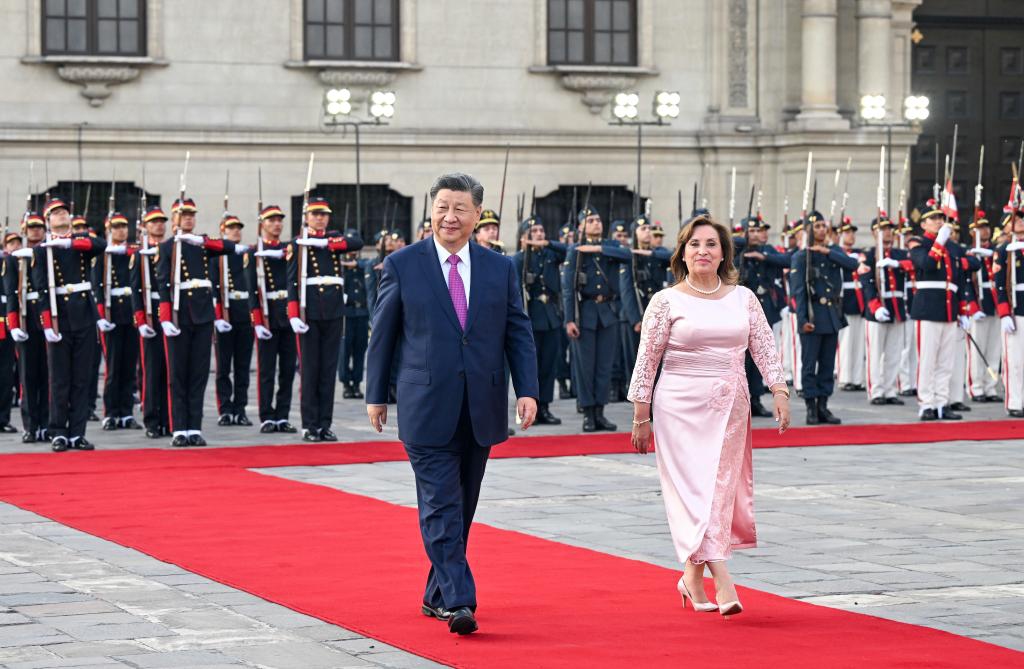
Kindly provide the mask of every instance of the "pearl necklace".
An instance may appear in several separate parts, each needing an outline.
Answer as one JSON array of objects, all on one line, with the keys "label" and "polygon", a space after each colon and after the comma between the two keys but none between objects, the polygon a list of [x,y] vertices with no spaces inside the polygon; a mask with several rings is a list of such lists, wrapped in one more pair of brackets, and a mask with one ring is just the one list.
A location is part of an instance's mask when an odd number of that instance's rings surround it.
[{"label": "pearl necklace", "polygon": [[701,294],[707,295],[711,295],[717,292],[722,286],[722,281],[720,275],[718,278],[718,284],[714,289],[710,290],[705,290],[698,288],[692,284],[688,275],[685,279],[686,284],[693,290]]}]

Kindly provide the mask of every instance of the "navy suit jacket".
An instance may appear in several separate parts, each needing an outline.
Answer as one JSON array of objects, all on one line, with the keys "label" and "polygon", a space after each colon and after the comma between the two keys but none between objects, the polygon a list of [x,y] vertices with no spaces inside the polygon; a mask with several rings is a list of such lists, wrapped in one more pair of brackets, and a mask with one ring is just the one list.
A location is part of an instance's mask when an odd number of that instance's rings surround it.
[{"label": "navy suit jacket", "polygon": [[517,276],[511,259],[470,242],[470,290],[466,330],[461,329],[446,285],[433,240],[428,238],[395,252],[385,259],[371,325],[371,335],[367,355],[367,404],[386,404],[394,350],[399,349],[397,381],[399,439],[406,443],[424,446],[446,446],[454,436],[466,391],[474,437],[481,446],[491,446],[508,438],[508,395],[505,372],[506,359],[517,396],[537,398],[539,394],[535,345],[530,322],[524,311]]}]

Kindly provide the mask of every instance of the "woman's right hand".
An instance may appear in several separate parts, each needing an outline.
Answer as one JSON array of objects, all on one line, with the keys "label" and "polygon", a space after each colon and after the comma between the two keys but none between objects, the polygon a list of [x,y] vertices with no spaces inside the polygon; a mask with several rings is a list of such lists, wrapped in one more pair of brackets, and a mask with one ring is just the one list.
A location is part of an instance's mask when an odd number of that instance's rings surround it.
[{"label": "woman's right hand", "polygon": [[647,454],[650,449],[652,434],[651,422],[647,421],[639,425],[634,425],[632,429],[631,441],[636,451],[641,454]]}]

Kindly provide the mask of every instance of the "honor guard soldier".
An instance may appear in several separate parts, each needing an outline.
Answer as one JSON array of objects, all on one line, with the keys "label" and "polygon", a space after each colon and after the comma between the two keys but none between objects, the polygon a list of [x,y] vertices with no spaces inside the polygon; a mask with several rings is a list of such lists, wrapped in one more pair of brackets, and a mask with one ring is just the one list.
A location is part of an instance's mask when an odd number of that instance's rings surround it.
[{"label": "honor guard soldier", "polygon": [[[782,333],[783,349],[782,357],[787,376],[798,396],[803,397],[803,389],[801,371],[801,353],[798,320],[796,313],[796,302],[791,290],[790,277],[793,271],[789,269],[786,273],[784,283],[786,298],[786,306],[781,312],[783,319]],[[787,251],[790,259],[790,269],[794,256],[801,252],[805,236],[804,224],[802,219],[796,219],[787,223]]]},{"label": "honor guard soldier", "polygon": [[[780,312],[782,305],[776,292],[776,282],[783,269],[789,266],[791,259],[789,255],[781,253],[767,243],[769,226],[757,215],[746,217],[741,221],[745,234],[734,238],[735,252],[734,262],[739,274],[739,283],[752,291],[758,299],[768,323],[773,327],[782,320]],[[763,406],[761,398],[765,391],[763,379],[751,356],[746,353],[745,368],[751,406],[751,415],[755,417],[773,417],[773,413]]]},{"label": "honor guard soldier", "polygon": [[[628,263],[619,263],[616,278],[616,294],[612,301],[611,306],[617,317],[618,323],[617,349],[611,374],[609,402],[626,402],[627,387],[630,381],[635,357],[635,350],[631,351],[629,333],[631,326],[628,316],[623,308],[623,294],[622,287],[624,276],[629,270]],[[624,249],[630,249],[630,231],[625,221],[619,220],[612,222],[609,237]]]},{"label": "honor guard soldier", "polygon": [[979,209],[969,227],[972,237],[978,243],[968,253],[979,258],[982,267],[969,278],[974,284],[974,292],[977,297],[983,318],[975,318],[971,326],[971,335],[976,345],[971,347],[968,359],[968,384],[971,397],[974,402],[998,402],[997,381],[987,374],[985,361],[997,361],[1001,353],[1001,324],[996,315],[996,307],[998,303],[998,290],[994,278],[995,251],[991,238],[992,232],[991,225],[985,216],[985,212]]},{"label": "honor guard soldier", "polygon": [[[288,286],[289,296],[288,313],[292,329],[298,335],[300,363],[300,402],[304,441],[335,441],[337,437],[330,429],[333,416],[335,385],[342,331],[344,300],[344,281],[340,259],[345,253],[360,250],[363,241],[328,235],[326,230],[331,210],[326,200],[314,198],[307,204],[305,224],[309,235],[296,239],[288,248]],[[305,314],[300,308],[300,302],[305,302]]]},{"label": "honor guard soldier", "polygon": [[[103,360],[103,352],[101,347],[98,327],[97,329],[97,344],[94,348],[95,356],[90,367],[91,375],[88,381],[88,393],[87,398],[89,422],[98,422],[100,419],[96,411],[99,394],[98,388],[100,367]],[[71,220],[72,235],[90,234],[91,229],[83,215],[74,215]]]},{"label": "honor guard soldier", "polygon": [[148,206],[142,217],[144,229],[139,231],[143,247],[129,258],[129,263],[135,326],[140,336],[142,377],[140,395],[146,437],[153,439],[170,436],[169,387],[165,337],[160,327],[160,298],[156,270],[159,259],[158,250],[166,235],[167,216],[158,205]]},{"label": "honor guard soldier", "polygon": [[1008,416],[1020,418],[1024,416],[1024,333],[1021,328],[1024,311],[1024,268],[1022,257],[1024,250],[1024,213],[1014,204],[1009,207],[1004,219],[1004,226],[1011,231],[1010,241],[999,248],[994,274],[998,295],[997,312],[1000,318],[1004,346],[1003,373],[1006,393],[1005,404]]},{"label": "honor guard soldier", "polygon": [[[955,356],[966,354],[958,339],[956,327],[969,328],[972,313],[979,307],[968,299],[967,273],[971,266],[961,246],[952,239],[953,226],[947,222],[943,211],[932,199],[921,208],[921,225],[925,235],[910,242],[910,254],[915,272],[916,291],[910,316],[917,322],[917,338],[919,355],[918,378],[918,400],[921,420],[958,420],[962,417],[950,408],[950,390]],[[974,269],[981,265],[975,261]]]},{"label": "honor guard soldier", "polygon": [[665,278],[672,252],[661,246],[654,246],[654,228],[651,221],[645,216],[640,216],[631,223],[630,236],[632,242],[630,246],[631,260],[620,267],[621,320],[626,323],[622,331],[623,345],[627,353],[625,360],[629,372],[626,385],[632,377],[632,372],[639,344],[639,336],[643,315],[653,295],[665,287]]},{"label": "honor guard soldier", "polygon": [[839,331],[847,325],[842,309],[843,268],[856,269],[860,262],[848,255],[838,245],[827,245],[830,225],[818,211],[812,211],[805,218],[803,224],[807,237],[806,249],[797,252],[792,259],[790,278],[790,292],[794,302],[801,349],[801,376],[805,402],[807,410],[806,421],[809,426],[820,423],[837,424],[842,422],[828,410],[828,400],[834,389],[834,371]]},{"label": "honor guard soldier", "polygon": [[431,220],[428,218],[421,223],[417,237],[417,240],[422,240],[433,236],[432,224]]},{"label": "honor guard soldier", "polygon": [[[366,281],[366,273],[371,263],[370,259],[360,259],[357,251],[346,253],[341,263],[344,277],[345,302],[343,310],[344,321],[340,360],[338,370],[339,381],[344,385],[343,399],[361,399],[365,397],[360,388],[364,373],[364,366],[369,334],[369,311]],[[346,231],[346,239],[359,240],[359,247],[363,245],[357,230],[351,229]]]},{"label": "honor guard soldier", "polygon": [[[297,359],[297,340],[289,324],[288,309],[288,264],[285,257],[286,245],[280,240],[285,214],[278,205],[269,205],[260,212],[260,230],[262,250],[256,252],[254,262],[249,263],[250,305],[257,342],[257,398],[261,433],[296,433],[297,429],[288,421]],[[260,278],[260,265],[262,265],[262,285]],[[275,375],[277,379],[277,388],[275,396]]]},{"label": "honor guard soldier", "polygon": [[193,233],[197,209],[192,198],[179,199],[171,206],[175,235],[160,244],[157,268],[157,286],[160,297],[160,324],[166,338],[170,387],[171,445],[175,447],[203,446],[207,443],[201,434],[204,396],[210,370],[210,353],[215,316],[209,258],[244,253],[249,247],[223,239],[213,239]]},{"label": "honor guard soldier", "polygon": [[618,427],[604,417],[604,407],[607,402],[614,356],[618,346],[618,317],[611,306],[618,292],[619,264],[630,260],[629,250],[613,240],[604,240],[602,221],[598,211],[586,205],[578,214],[578,220],[583,227],[581,239],[568,250],[562,281],[562,293],[565,327],[570,343],[578,401],[584,412],[583,431],[588,432],[599,430],[615,431]]},{"label": "honor guard soldier", "polygon": [[[654,221],[651,225],[651,246],[652,250],[665,248],[671,258],[674,249],[664,247],[665,232],[661,223]],[[675,279],[670,267],[666,267],[664,272],[663,287],[669,287],[674,284]]]},{"label": "honor guard soldier", "polygon": [[[108,431],[119,429],[142,429],[133,416],[133,393],[139,356],[139,342],[135,332],[130,267],[136,248],[127,244],[128,219],[120,212],[112,212],[105,222],[110,241],[104,258],[94,263],[92,270],[92,282],[99,318],[96,322],[106,363],[103,391],[104,420],[101,428]],[[107,287],[107,275],[111,283]]]},{"label": "honor guard soldier", "polygon": [[[556,377],[559,390],[559,399],[576,399],[575,388],[572,384],[572,374],[570,360],[571,356],[568,337],[564,328],[559,326],[559,337],[560,347],[558,355]],[[568,249],[569,244],[574,242],[574,230],[572,225],[567,223],[559,229],[558,241]],[[562,276],[565,266],[564,262],[559,269],[559,307],[561,311],[562,298],[561,294]]]},{"label": "honor guard soldier", "polygon": [[6,324],[8,332],[17,347],[18,370],[21,391],[22,443],[48,441],[49,407],[47,353],[41,318],[43,304],[40,299],[41,285],[32,269],[33,250],[43,242],[45,233],[45,222],[37,212],[27,212],[22,223],[26,244],[22,249],[13,251],[4,260],[4,292],[7,298]]},{"label": "honor guard soldier", "polygon": [[520,280],[527,314],[530,318],[538,358],[539,388],[538,409],[535,423],[541,425],[560,425],[562,421],[550,413],[550,404],[553,400],[555,379],[558,368],[558,356],[561,350],[562,322],[559,268],[566,258],[566,245],[557,241],[547,240],[542,221],[538,217],[532,216],[520,223],[519,236],[521,250],[513,256],[513,261]]},{"label": "honor guard soldier", "polygon": [[[903,289],[907,318],[903,328],[904,334],[900,357],[898,383],[900,390],[898,394],[902,397],[917,397],[917,377],[918,357],[916,333],[917,329],[912,314],[913,297],[916,291],[915,282],[915,270],[911,269],[906,274]],[[915,233],[913,222],[909,218],[903,217],[899,224],[897,232],[897,246],[909,252],[908,242]]]},{"label": "honor guard soldier", "polygon": [[[907,273],[913,270],[908,251],[894,247],[895,225],[884,213],[871,222],[876,244],[866,251],[863,265],[859,270],[858,279],[865,304],[867,362],[866,373],[867,391],[871,405],[903,405],[904,401],[897,396],[897,383],[907,311],[904,296],[904,286]],[[880,245],[876,241],[881,238],[882,259],[876,262]]]},{"label": "honor guard soldier", "polygon": [[[17,429],[10,425],[11,411],[15,397],[15,389],[17,369],[17,363],[15,351],[15,341],[11,334],[7,320],[7,315],[9,311],[6,284],[0,292],[4,309],[0,313],[0,433],[17,433]],[[7,233],[2,241],[3,251],[0,255],[0,270],[6,273],[7,256],[22,247],[22,237],[18,232],[12,231]]]},{"label": "honor guard soldier", "polygon": [[486,209],[481,212],[481,217],[475,229],[474,239],[478,244],[495,251],[504,254],[504,246],[499,238],[500,230],[500,220],[496,212],[490,209]]},{"label": "honor guard soldier", "polygon": [[[209,271],[214,284],[216,369],[215,386],[219,426],[231,425],[248,426],[253,425],[246,414],[250,370],[254,341],[250,299],[251,293],[247,270],[251,262],[250,252],[224,255],[210,259]],[[241,240],[243,223],[237,216],[226,214],[220,225],[223,239],[239,244]]]},{"label": "honor guard soldier", "polygon": [[[840,331],[838,347],[839,368],[838,379],[841,391],[865,391],[865,367],[866,363],[865,342],[865,323],[864,316],[866,305],[856,269],[842,268],[843,280],[842,307],[848,325]],[[839,229],[839,242],[843,252],[860,264],[864,256],[863,251],[855,247],[856,235],[858,227],[852,223],[849,217],[845,217]]]},{"label": "honor guard soldier", "polygon": [[376,301],[376,297],[385,258],[398,249],[399,233],[383,228],[374,235],[374,243],[378,254],[367,267],[364,278],[366,287],[369,310],[372,314]]},{"label": "honor guard soldier", "polygon": [[74,363],[85,360],[91,361],[98,355],[96,331],[98,315],[89,279],[92,260],[106,249],[105,241],[89,233],[72,234],[70,213],[64,202],[54,198],[47,203],[43,214],[49,225],[50,239],[31,249],[35,284],[40,286],[41,322],[46,340],[49,377],[49,434],[53,451],[60,452],[68,449],[93,450],[93,445],[84,438],[90,409],[81,399],[88,395],[88,385],[91,374],[90,366]]}]

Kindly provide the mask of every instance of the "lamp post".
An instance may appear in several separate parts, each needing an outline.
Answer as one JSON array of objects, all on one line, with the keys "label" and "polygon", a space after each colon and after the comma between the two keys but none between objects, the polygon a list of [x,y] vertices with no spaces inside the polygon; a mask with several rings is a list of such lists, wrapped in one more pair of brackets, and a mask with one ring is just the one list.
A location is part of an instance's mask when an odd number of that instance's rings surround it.
[{"label": "lamp post", "polygon": [[669,124],[671,120],[678,117],[679,113],[680,93],[672,91],[660,91],[655,94],[652,104],[654,119],[644,120],[639,118],[639,94],[635,92],[620,92],[615,96],[612,110],[615,120],[609,122],[610,125],[627,126],[635,126],[637,130],[637,168],[636,189],[634,193],[634,217],[639,216],[640,212],[640,194],[642,190],[642,126],[660,126]]},{"label": "lamp post", "polygon": [[911,95],[904,99],[903,118],[902,122],[896,123],[885,121],[887,116],[885,95],[869,95],[862,96],[860,114],[864,125],[886,128],[887,140],[887,157],[886,176],[887,210],[891,211],[892,186],[891,182],[892,172],[892,127],[912,128],[929,117],[930,113],[929,108],[930,101],[928,97]]},{"label": "lamp post", "polygon": [[356,177],[355,203],[356,207],[356,227],[362,235],[361,182],[361,151],[360,128],[365,125],[388,125],[388,121],[395,113],[396,94],[392,91],[375,91],[370,95],[369,108],[370,119],[352,117],[353,107],[351,90],[344,88],[326,90],[324,97],[324,106],[323,127],[331,131],[338,127],[353,128],[355,137]]}]

